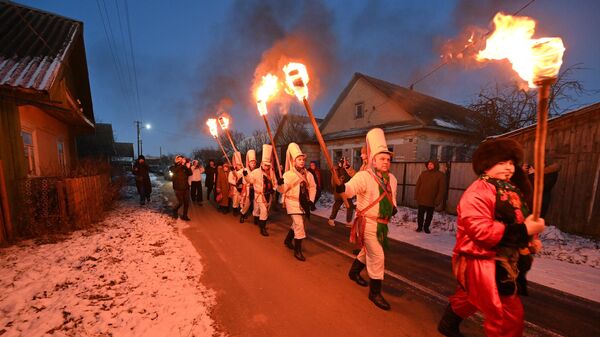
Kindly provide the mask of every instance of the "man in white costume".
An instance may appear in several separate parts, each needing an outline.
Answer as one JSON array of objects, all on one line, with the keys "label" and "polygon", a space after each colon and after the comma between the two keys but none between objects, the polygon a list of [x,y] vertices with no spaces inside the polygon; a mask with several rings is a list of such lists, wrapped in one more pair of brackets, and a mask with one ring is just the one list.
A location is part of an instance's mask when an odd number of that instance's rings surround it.
[{"label": "man in white costume", "polygon": [[396,211],[396,199],[397,179],[389,172],[392,156],[392,152],[388,150],[383,130],[376,128],[368,132],[366,138],[366,145],[369,163],[368,168],[355,174],[348,183],[336,186],[336,192],[345,193],[346,198],[357,197],[357,216],[352,227],[350,240],[357,243],[362,248],[353,263],[349,272],[349,278],[361,286],[367,286],[367,282],[360,276],[360,272],[366,267],[370,280],[369,299],[378,307],[385,310],[390,310],[390,306],[381,294],[382,282],[384,275],[384,249],[387,244],[387,224]]},{"label": "man in white costume", "polygon": [[[296,143],[289,143],[286,155],[285,172],[282,179],[278,180],[279,190],[283,195],[283,199],[285,207],[292,220],[292,224],[284,242],[287,247],[294,250],[294,254],[295,258],[301,261],[305,261],[302,251],[302,241],[306,237],[304,225],[304,215],[310,215],[310,211],[314,203],[316,192],[316,185],[313,175],[308,173],[305,167],[306,156]],[[292,239],[295,241],[292,245]]]},{"label": "man in white costume", "polygon": [[274,191],[278,187],[274,173],[271,168],[272,163],[271,161],[273,150],[272,146],[268,144],[263,144],[262,159],[260,167],[249,173],[246,168],[243,172],[246,181],[252,185],[254,189],[254,206],[253,215],[258,223],[261,235],[265,236],[269,236],[269,235],[266,229],[266,224],[269,213],[269,206],[275,197]]},{"label": "man in white costume", "polygon": [[232,163],[233,167],[229,173],[228,177],[228,181],[230,185],[232,200],[233,216],[237,217],[239,215],[240,211],[241,194],[242,188],[243,164],[241,154],[239,151],[235,151],[232,159]]},{"label": "man in white costume", "polygon": [[[242,189],[240,195],[240,223],[244,223],[250,213],[254,198],[254,192],[252,184],[248,183],[246,179],[242,179]],[[256,154],[254,149],[249,149],[246,154],[246,169],[251,173],[256,167]],[[242,170],[242,176],[243,174],[243,168]]]}]

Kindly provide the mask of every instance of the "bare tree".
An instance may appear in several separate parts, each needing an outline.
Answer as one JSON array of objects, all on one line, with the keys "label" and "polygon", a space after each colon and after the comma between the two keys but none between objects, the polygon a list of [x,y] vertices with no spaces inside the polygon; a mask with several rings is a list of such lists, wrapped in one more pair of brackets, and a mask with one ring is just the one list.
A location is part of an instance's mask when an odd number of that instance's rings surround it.
[{"label": "bare tree", "polygon": [[[483,138],[490,136],[504,133],[530,125],[537,121],[537,90],[522,89],[517,83],[503,84],[497,83],[493,86],[484,87],[468,107],[470,109],[476,112],[473,123],[479,136]],[[549,117],[554,117],[577,107],[577,98],[597,92],[584,89],[582,83],[573,76],[574,72],[583,68],[578,65],[574,65],[561,72],[552,88],[549,107]]]},{"label": "bare tree", "polygon": [[221,150],[217,148],[213,147],[203,147],[201,148],[197,148],[192,151],[192,159],[198,159],[202,161],[204,165],[207,165],[209,160],[214,160],[217,162],[222,161],[226,161]]},{"label": "bare tree", "polygon": [[312,128],[307,116],[292,113],[284,114],[279,112],[273,115],[273,119],[276,132],[276,140],[277,145],[286,145],[292,142],[303,143],[313,140],[312,133],[308,131]]}]

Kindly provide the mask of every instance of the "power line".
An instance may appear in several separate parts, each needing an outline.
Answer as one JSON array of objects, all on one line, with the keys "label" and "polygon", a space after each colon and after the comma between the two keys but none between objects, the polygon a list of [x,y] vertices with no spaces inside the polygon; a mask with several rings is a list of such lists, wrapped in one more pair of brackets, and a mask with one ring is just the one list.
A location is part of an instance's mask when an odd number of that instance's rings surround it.
[{"label": "power line", "polygon": [[[415,85],[424,80],[440,69],[442,68],[449,63],[449,61],[445,61],[435,67],[430,71],[415,81],[410,85],[410,88],[413,89]],[[525,9],[531,5],[535,0],[531,0],[523,6],[512,15],[514,16],[518,14]],[[463,53],[474,44],[475,44],[475,41],[474,41],[469,44],[468,44],[462,49],[460,53]],[[492,31],[490,30],[485,34],[481,37],[483,38],[487,37]]]},{"label": "power line", "polygon": [[126,18],[130,50],[130,55],[132,64],[134,80],[136,99],[138,107],[141,115],[142,113],[142,109],[140,97],[139,93],[139,89],[136,66],[135,57],[133,50],[133,43],[131,30],[129,10],[128,7],[128,1],[126,0],[125,3],[125,16]]}]

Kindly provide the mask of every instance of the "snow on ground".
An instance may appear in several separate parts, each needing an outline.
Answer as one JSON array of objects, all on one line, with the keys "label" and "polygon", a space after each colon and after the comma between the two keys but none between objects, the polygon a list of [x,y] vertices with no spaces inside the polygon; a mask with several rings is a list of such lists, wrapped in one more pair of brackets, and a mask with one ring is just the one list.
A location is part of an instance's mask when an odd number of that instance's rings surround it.
[{"label": "snow on ground", "polygon": [[15,336],[209,336],[218,334],[209,313],[215,302],[215,293],[198,282],[202,272],[200,258],[192,245],[182,234],[182,222],[177,222],[160,212],[163,200],[157,192],[160,182],[153,179],[154,193],[150,204],[140,208],[134,186],[125,186],[122,191],[125,200],[119,202],[116,208],[108,213],[105,220],[89,229],[75,232],[60,238],[31,240],[0,250],[0,333],[2,337]]},{"label": "snow on ground", "polygon": [[[533,268],[527,275],[528,279],[537,283],[585,298],[600,302],[600,294],[597,290],[596,284],[600,284],[600,242],[579,236],[565,233],[553,226],[547,226],[544,232],[540,235],[543,245],[543,251],[537,255]],[[406,207],[399,207],[398,212],[391,220],[389,226],[389,237],[416,246],[450,256],[455,245],[456,215],[435,212],[431,227],[431,234],[419,233],[415,231],[417,227],[417,210]],[[333,197],[330,193],[323,193],[313,214],[326,218],[330,215]],[[343,205],[336,218],[336,222],[345,223],[346,210]]]}]

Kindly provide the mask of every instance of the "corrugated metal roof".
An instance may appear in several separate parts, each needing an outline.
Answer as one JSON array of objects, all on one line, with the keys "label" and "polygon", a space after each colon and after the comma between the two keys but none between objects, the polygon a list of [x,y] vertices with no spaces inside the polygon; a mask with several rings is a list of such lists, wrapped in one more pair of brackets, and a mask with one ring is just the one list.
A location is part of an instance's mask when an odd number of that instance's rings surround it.
[{"label": "corrugated metal roof", "polygon": [[10,2],[0,1],[0,86],[7,86],[44,91],[48,91],[53,84],[59,72],[62,63],[69,51],[77,34],[83,26],[80,22],[57,15]]}]

